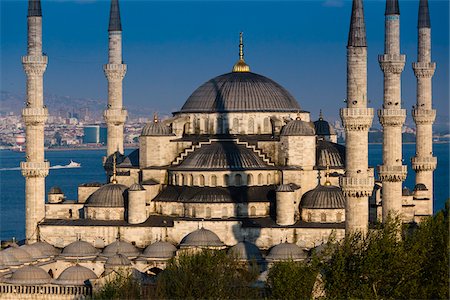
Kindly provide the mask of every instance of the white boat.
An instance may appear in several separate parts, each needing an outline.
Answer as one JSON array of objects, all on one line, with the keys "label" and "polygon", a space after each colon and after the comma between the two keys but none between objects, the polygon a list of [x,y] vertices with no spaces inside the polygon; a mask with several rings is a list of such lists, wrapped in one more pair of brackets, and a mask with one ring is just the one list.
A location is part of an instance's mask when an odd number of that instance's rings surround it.
[{"label": "white boat", "polygon": [[69,164],[64,167],[69,168],[74,168],[81,167],[81,164],[73,161],[71,159]]}]

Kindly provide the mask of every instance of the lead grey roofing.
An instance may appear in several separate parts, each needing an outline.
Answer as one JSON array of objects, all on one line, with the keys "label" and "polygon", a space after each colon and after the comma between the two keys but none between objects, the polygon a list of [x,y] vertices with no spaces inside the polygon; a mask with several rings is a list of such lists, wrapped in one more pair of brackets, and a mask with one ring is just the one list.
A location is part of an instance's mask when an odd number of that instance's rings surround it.
[{"label": "lead grey roofing", "polygon": [[214,169],[227,170],[239,170],[262,169],[273,168],[268,165],[251,149],[242,144],[238,144],[232,141],[220,141],[214,142],[202,146],[189,155],[179,165],[172,168],[176,170],[210,170]]},{"label": "lead grey roofing", "polygon": [[157,195],[153,201],[170,202],[197,203],[237,203],[260,202],[271,202],[275,201],[275,186],[273,185],[264,186],[238,187],[207,187],[185,186],[177,186],[169,185]]},{"label": "lead grey roofing", "polygon": [[322,119],[320,119],[316,121],[315,120],[314,124],[316,135],[320,136],[324,136],[335,135],[336,133],[333,127],[326,121]]},{"label": "lead grey roofing", "polygon": [[345,146],[335,143],[323,140],[318,140],[316,146],[316,167],[345,167]]},{"label": "lead grey roofing", "polygon": [[120,13],[119,4],[118,0],[111,0],[110,13],[109,26],[108,31],[122,31]]},{"label": "lead grey roofing", "polygon": [[345,209],[345,198],[342,191],[339,187],[335,186],[328,186],[318,185],[317,187],[309,191],[303,195],[300,204],[300,208],[319,209]]},{"label": "lead grey roofing", "polygon": [[385,15],[400,15],[399,3],[398,0],[386,0],[386,6]]},{"label": "lead grey roofing", "polygon": [[420,0],[419,9],[418,24],[418,28],[431,28],[430,16],[429,13],[428,0]]},{"label": "lead grey roofing", "polygon": [[281,136],[314,136],[315,134],[315,129],[313,123],[300,120],[292,120],[282,128],[281,132]]},{"label": "lead grey roofing", "polygon": [[111,183],[103,186],[89,196],[84,206],[93,207],[125,207],[125,201],[127,186],[120,184],[115,184]]},{"label": "lead grey roofing", "polygon": [[42,16],[41,3],[41,1],[39,0],[29,0],[28,3],[28,17],[38,17]]},{"label": "lead grey roofing", "polygon": [[280,85],[272,80],[264,76],[249,72],[233,72],[218,76],[208,81],[195,90],[185,103],[178,113],[225,112],[247,112],[251,111],[258,112],[297,112],[301,110],[299,105],[292,95]]},{"label": "lead grey roofing", "polygon": [[171,128],[169,126],[165,125],[161,122],[150,122],[146,124],[141,133],[141,136],[176,136],[172,132]]},{"label": "lead grey roofing", "polygon": [[364,12],[362,0],[353,0],[350,27],[347,47],[367,47],[366,36],[366,30],[364,18]]}]

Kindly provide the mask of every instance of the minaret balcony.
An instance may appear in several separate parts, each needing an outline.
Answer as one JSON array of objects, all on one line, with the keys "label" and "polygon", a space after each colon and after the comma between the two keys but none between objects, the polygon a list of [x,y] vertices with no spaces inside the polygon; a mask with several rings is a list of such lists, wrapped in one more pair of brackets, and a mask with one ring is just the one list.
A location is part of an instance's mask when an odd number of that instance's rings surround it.
[{"label": "minaret balcony", "polygon": [[339,183],[343,191],[346,196],[359,197],[364,197],[371,196],[373,191],[374,185],[374,178],[372,177],[361,178],[353,177],[340,177]]},{"label": "minaret balcony", "polygon": [[412,65],[415,75],[418,78],[431,78],[434,74],[436,67],[436,63],[432,62],[416,62],[412,64]]},{"label": "minaret balcony", "polygon": [[40,55],[42,56],[22,56],[22,63],[25,64],[48,64],[48,57],[44,55]]},{"label": "minaret balcony", "polygon": [[378,172],[379,176],[382,181],[396,182],[403,181],[406,179],[407,173],[407,166],[405,165],[396,166],[388,165],[380,165],[382,166],[378,166]]},{"label": "minaret balcony", "polygon": [[119,80],[123,79],[126,73],[127,69],[127,65],[125,64],[105,64],[103,68],[106,76],[109,81]]},{"label": "minaret balcony", "polygon": [[43,107],[27,107],[22,110],[22,117],[26,125],[34,125],[43,124],[47,121],[48,115],[48,109]]},{"label": "minaret balcony", "polygon": [[434,109],[423,109],[417,108],[412,110],[412,115],[414,120],[416,124],[431,124],[435,121],[436,115],[436,110]]},{"label": "minaret balcony", "polygon": [[406,60],[406,56],[401,54],[386,54],[382,55],[379,55],[378,58],[380,66],[383,72],[386,73],[400,74],[403,70],[405,65]]},{"label": "minaret balcony", "polygon": [[418,156],[411,158],[412,168],[413,170],[418,171],[432,171],[436,169],[437,165],[437,157],[430,156],[426,157],[416,157]]},{"label": "minaret balcony", "polygon": [[382,109],[378,110],[378,115],[381,125],[386,126],[402,126],[404,123],[406,119],[406,110],[404,109]]},{"label": "minaret balcony", "polygon": [[21,162],[20,165],[23,177],[45,177],[48,175],[50,166],[50,162],[46,161],[42,162]]},{"label": "minaret balcony", "polygon": [[120,125],[125,123],[127,116],[127,110],[125,109],[114,109],[110,108],[104,111],[104,116],[105,120],[107,123],[111,123],[115,125]]},{"label": "minaret balcony", "polygon": [[340,114],[342,121],[342,123],[346,130],[357,131],[362,131],[367,130],[371,127],[374,113],[373,108],[340,108]]}]

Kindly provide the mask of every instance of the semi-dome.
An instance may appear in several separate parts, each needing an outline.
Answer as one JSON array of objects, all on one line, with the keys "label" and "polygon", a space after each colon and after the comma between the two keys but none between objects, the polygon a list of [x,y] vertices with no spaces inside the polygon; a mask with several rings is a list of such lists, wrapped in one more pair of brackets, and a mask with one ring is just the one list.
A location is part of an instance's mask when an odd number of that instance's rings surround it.
[{"label": "semi-dome", "polygon": [[316,166],[321,167],[345,167],[345,146],[335,143],[323,140],[318,140],[316,147]]},{"label": "semi-dome", "polygon": [[146,258],[157,259],[168,259],[172,258],[177,250],[175,246],[168,242],[162,241],[158,241],[146,247],[142,255],[141,256]]},{"label": "semi-dome", "polygon": [[102,256],[110,257],[118,253],[124,255],[128,257],[137,257],[140,253],[140,252],[135,246],[128,242],[120,240],[118,240],[114,242],[105,247],[103,251],[102,252]]},{"label": "semi-dome", "polygon": [[224,141],[222,142],[214,142],[203,146],[187,156],[180,164],[174,168],[179,169],[204,169],[202,170],[213,169],[239,170],[258,169],[266,169],[268,166],[253,150],[246,147],[245,145],[237,144],[231,141]]},{"label": "semi-dome", "polygon": [[143,129],[141,135],[142,136],[172,136],[174,135],[170,127],[165,125],[161,122],[157,122],[153,121],[154,122],[147,123]]},{"label": "semi-dome", "polygon": [[300,247],[295,244],[286,242],[277,245],[272,248],[266,258],[268,261],[272,261],[291,260],[296,261],[305,259],[307,256],[306,252],[301,249]]},{"label": "semi-dome", "polygon": [[291,94],[280,85],[272,80],[264,76],[249,72],[233,72],[218,76],[208,81],[195,90],[187,100],[181,109],[179,113],[202,113],[225,112],[299,112],[300,106]]},{"label": "semi-dome", "polygon": [[202,227],[202,228],[190,233],[183,238],[180,244],[180,248],[195,247],[221,247],[225,245],[220,241],[218,236],[213,232],[209,230]]},{"label": "semi-dome", "polygon": [[91,270],[83,266],[77,264],[68,268],[63,271],[55,282],[56,284],[65,285],[85,285],[86,281],[89,280],[93,279],[97,279],[97,277],[95,273]]},{"label": "semi-dome", "polygon": [[303,121],[298,119],[291,121],[284,126],[281,131],[281,135],[284,136],[314,136],[315,134],[315,130],[313,124],[310,122]]},{"label": "semi-dome", "polygon": [[25,285],[48,284],[52,279],[50,275],[46,271],[39,267],[33,266],[24,266],[14,271],[11,277],[4,280],[7,283]]},{"label": "semi-dome", "polygon": [[258,247],[254,244],[247,241],[241,241],[229,249],[228,254],[231,255],[235,257],[239,260],[248,261],[260,261],[262,260],[262,256],[260,251]]},{"label": "semi-dome", "polygon": [[67,257],[77,257],[81,258],[88,257],[97,256],[99,252],[99,250],[89,243],[85,241],[78,240],[78,241],[73,242],[65,247],[62,252],[60,256]]},{"label": "semi-dome", "polygon": [[339,187],[330,185],[319,185],[315,188],[305,193],[302,197],[300,204],[301,208],[318,209],[345,209],[345,198],[342,191]]},{"label": "semi-dome", "polygon": [[24,249],[17,246],[13,246],[3,250],[8,253],[9,253],[15,257],[21,264],[26,263],[33,261],[33,259],[31,255],[25,250]]},{"label": "semi-dome", "polygon": [[99,188],[99,189],[89,196],[85,204],[86,206],[91,207],[124,207],[125,201],[125,192],[128,187],[124,185],[115,183],[111,183],[103,186]]}]

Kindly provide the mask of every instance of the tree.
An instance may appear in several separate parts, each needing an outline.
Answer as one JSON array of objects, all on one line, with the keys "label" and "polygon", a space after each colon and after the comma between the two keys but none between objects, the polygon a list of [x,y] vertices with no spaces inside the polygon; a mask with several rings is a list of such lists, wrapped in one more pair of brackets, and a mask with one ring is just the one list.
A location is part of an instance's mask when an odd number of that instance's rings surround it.
[{"label": "tree", "polygon": [[111,279],[106,281],[103,286],[92,295],[92,299],[97,300],[106,300],[113,299],[118,300],[127,299],[132,300],[141,298],[141,288],[139,280],[132,276],[132,272],[124,270],[121,270],[110,277]]}]

